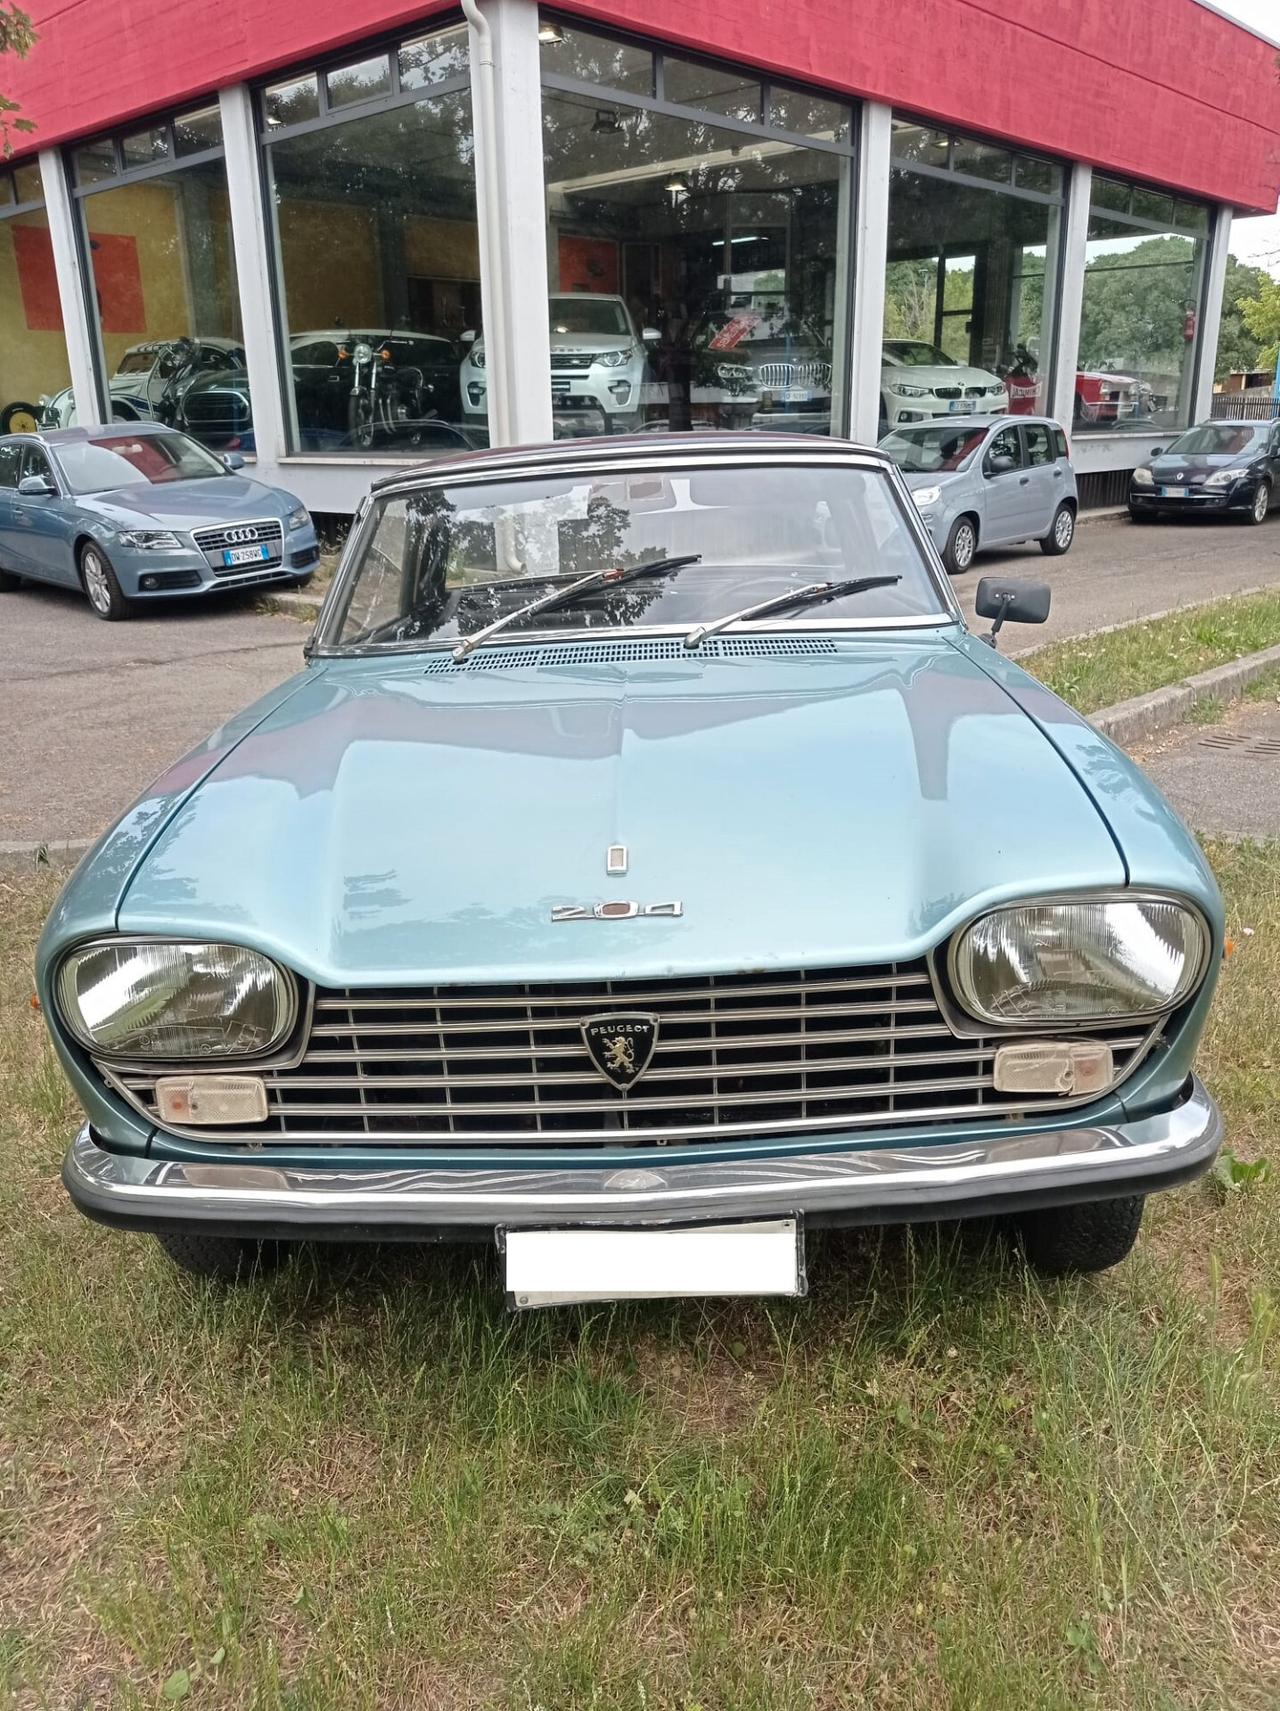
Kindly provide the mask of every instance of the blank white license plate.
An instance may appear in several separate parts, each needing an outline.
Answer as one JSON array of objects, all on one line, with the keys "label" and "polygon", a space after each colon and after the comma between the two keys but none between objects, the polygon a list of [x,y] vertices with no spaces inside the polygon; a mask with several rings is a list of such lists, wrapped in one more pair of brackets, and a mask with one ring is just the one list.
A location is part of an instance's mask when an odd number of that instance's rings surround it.
[{"label": "blank white license plate", "polygon": [[227,549],[223,549],[223,560],[225,567],[268,560],[271,555],[268,545],[260,544]]},{"label": "blank white license plate", "polygon": [[503,1233],[505,1285],[510,1306],[519,1309],[570,1303],[639,1299],[739,1296],[796,1296],[806,1293],[802,1227],[797,1217],[755,1222],[665,1229],[620,1228],[545,1230],[508,1230]]}]

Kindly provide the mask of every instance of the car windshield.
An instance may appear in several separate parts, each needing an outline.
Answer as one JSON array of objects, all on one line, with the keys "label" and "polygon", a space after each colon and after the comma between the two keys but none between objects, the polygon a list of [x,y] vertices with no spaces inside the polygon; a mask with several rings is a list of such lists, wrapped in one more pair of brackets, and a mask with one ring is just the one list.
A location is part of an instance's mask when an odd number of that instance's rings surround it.
[{"label": "car windshield", "polygon": [[188,437],[175,431],[96,437],[60,443],[55,449],[72,492],[90,494],[131,486],[227,476],[227,466]]},{"label": "car windshield", "polygon": [[1167,455],[1184,456],[1239,456],[1251,450],[1270,432],[1271,423],[1256,424],[1235,422],[1217,422],[1197,425],[1172,442],[1167,449]]},{"label": "car windshield", "polygon": [[945,607],[886,469],[848,464],[802,464],[790,459],[775,465],[641,468],[621,473],[576,472],[493,481],[430,483],[375,499],[346,572],[324,643],[341,649],[400,648],[456,642],[546,593],[599,569],[636,567],[676,556],[701,555],[669,575],[614,583],[512,625],[503,637],[655,626],[685,630],[814,583],[874,576],[899,576],[898,583],[778,615],[770,624],[864,622],[892,623],[925,617],[946,621]]},{"label": "car windshield", "polygon": [[956,361],[934,345],[916,341],[887,341],[884,346],[884,354],[887,361],[909,367],[942,367],[957,366]]},{"label": "car windshield", "polygon": [[149,373],[156,360],[156,349],[139,349],[126,352],[120,361],[115,372],[120,375]]},{"label": "car windshield", "polygon": [[615,299],[596,297],[585,295],[553,297],[550,301],[550,321],[552,334],[593,334],[615,336],[627,335],[630,330],[622,304]]},{"label": "car windshield", "polygon": [[880,441],[880,448],[907,474],[946,472],[959,470],[982,445],[988,432],[988,426],[958,426],[944,422],[936,425],[897,429]]}]

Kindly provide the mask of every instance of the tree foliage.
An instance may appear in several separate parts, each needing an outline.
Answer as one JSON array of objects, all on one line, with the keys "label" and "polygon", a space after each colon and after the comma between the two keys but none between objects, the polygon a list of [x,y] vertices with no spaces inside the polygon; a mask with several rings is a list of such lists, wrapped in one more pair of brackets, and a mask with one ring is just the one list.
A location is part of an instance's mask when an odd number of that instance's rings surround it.
[{"label": "tree foliage", "polygon": [[[13,0],[0,0],[0,55],[11,53],[24,58],[34,43],[35,37],[30,18]],[[12,151],[12,137],[14,133],[31,133],[35,127],[31,120],[19,117],[19,105],[0,92],[0,152],[7,157]]]},{"label": "tree foliage", "polygon": [[1246,312],[1261,299],[1265,287],[1274,284],[1265,270],[1239,262],[1234,256],[1229,256],[1226,271],[1221,329],[1214,377],[1220,381],[1233,372],[1248,372],[1275,365],[1275,341],[1280,337],[1280,323],[1271,337],[1272,348],[1268,361],[1264,346],[1267,341],[1256,333],[1247,318]]},{"label": "tree foliage", "polygon": [[1280,281],[1262,273],[1255,295],[1241,299],[1239,306],[1240,315],[1250,335],[1258,341],[1259,353],[1254,367],[1269,369],[1280,359]]}]

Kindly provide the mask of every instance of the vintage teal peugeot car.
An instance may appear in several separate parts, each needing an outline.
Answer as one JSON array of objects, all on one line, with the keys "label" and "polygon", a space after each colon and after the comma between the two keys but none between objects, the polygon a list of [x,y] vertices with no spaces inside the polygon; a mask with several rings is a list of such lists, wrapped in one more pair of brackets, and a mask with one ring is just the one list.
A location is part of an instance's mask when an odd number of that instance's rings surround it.
[{"label": "vintage teal peugeot car", "polygon": [[[903,479],[882,454],[812,437],[684,436],[594,440],[458,457],[381,482],[363,508],[301,671],[166,772],[84,860],[55,907],[39,947],[39,990],[54,1042],[88,1115],[64,1163],[67,1190],[93,1219],[155,1234],[179,1265],[229,1278],[278,1259],[296,1238],[496,1239],[512,1305],[637,1296],[802,1292],[808,1226],[998,1215],[1045,1272],[1103,1269],[1131,1248],[1147,1195],[1204,1171],[1220,1144],[1220,1116],[1192,1069],[1222,950],[1222,902],[1195,842],[1139,771],[1085,721],[966,627]],[[996,621],[1045,616],[1044,587],[987,580],[978,607]]]}]

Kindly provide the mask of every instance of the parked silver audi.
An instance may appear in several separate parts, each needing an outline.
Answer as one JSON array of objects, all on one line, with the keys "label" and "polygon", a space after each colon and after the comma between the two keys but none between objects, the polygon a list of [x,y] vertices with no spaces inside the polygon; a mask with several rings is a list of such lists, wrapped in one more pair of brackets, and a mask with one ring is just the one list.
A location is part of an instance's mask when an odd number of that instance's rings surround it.
[{"label": "parked silver audi", "polygon": [[320,557],[316,532],[307,508],[294,496],[241,475],[244,459],[236,454],[216,456],[183,433],[154,424],[132,422],[0,437],[0,592],[14,588],[24,578],[82,590],[97,616],[109,621],[128,617],[149,603],[177,596],[268,583],[300,585],[310,578]]},{"label": "parked silver audi", "polygon": [[966,572],[980,550],[1035,540],[1050,557],[1067,553],[1073,543],[1078,505],[1077,485],[1064,429],[1048,418],[973,415],[895,428],[879,445],[899,467],[950,573]]}]

